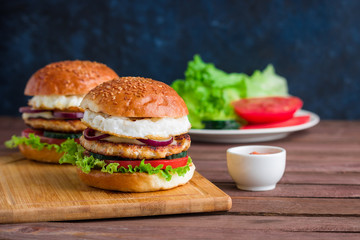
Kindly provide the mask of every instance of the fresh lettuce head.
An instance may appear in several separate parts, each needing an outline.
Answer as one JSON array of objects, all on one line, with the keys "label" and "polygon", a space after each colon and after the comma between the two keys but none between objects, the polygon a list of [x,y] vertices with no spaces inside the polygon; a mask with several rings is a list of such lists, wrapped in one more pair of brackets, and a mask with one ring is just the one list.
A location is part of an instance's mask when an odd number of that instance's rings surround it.
[{"label": "fresh lettuce head", "polygon": [[204,63],[199,55],[195,55],[193,61],[188,62],[188,67],[185,73],[185,79],[173,82],[172,86],[185,101],[189,110],[189,119],[193,128],[203,128],[202,120],[224,120],[235,119],[236,116],[231,105],[231,101],[245,97],[245,84],[244,80],[246,75],[242,74],[228,74],[223,71],[218,69],[212,63]]},{"label": "fresh lettuce head", "polygon": [[217,68],[211,63],[205,63],[199,55],[195,55],[193,60],[188,63],[188,67],[185,73],[185,79],[180,79],[173,82],[172,86],[185,101],[189,110],[189,119],[193,128],[204,128],[202,121],[217,120],[235,120],[237,117],[231,104],[231,102],[242,98],[260,96],[283,95],[287,95],[287,85],[285,79],[275,74],[274,68],[271,64],[262,72],[257,70],[251,77],[243,73],[227,73]]},{"label": "fresh lettuce head", "polygon": [[65,163],[69,163],[75,165],[80,168],[83,172],[88,173],[93,169],[98,169],[102,172],[111,174],[116,173],[132,173],[141,172],[149,174],[158,174],[163,177],[168,181],[171,181],[172,175],[176,173],[180,176],[184,176],[190,169],[190,164],[193,162],[189,156],[188,160],[187,165],[183,167],[173,168],[171,166],[167,166],[164,170],[162,163],[156,167],[152,167],[150,163],[145,164],[145,160],[142,160],[139,166],[133,167],[130,165],[126,168],[122,166],[119,167],[119,163],[111,163],[107,164],[102,160],[97,159],[92,156],[87,156],[83,154],[85,150],[82,146],[71,139],[69,139],[62,144],[62,148],[65,153],[59,161],[60,164]]},{"label": "fresh lettuce head", "polygon": [[275,69],[272,65],[268,65],[263,72],[256,70],[251,76],[246,79],[246,98],[255,97],[278,96],[288,96],[288,91],[287,82],[285,78],[280,76],[275,73]]}]

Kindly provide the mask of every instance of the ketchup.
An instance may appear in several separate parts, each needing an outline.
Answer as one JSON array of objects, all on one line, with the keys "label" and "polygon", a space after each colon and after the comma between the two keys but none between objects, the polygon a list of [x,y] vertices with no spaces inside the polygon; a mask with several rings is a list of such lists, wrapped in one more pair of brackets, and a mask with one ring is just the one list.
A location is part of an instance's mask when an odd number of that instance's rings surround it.
[{"label": "ketchup", "polygon": [[249,154],[251,155],[261,155],[270,154],[268,153],[261,153],[254,151]]}]

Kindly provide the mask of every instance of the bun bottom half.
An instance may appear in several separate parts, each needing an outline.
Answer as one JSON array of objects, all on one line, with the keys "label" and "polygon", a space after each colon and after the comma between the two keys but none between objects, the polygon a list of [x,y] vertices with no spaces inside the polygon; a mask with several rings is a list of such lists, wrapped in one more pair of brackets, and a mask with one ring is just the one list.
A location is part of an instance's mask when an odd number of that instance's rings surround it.
[{"label": "bun bottom half", "polygon": [[44,148],[41,150],[39,150],[35,149],[28,145],[22,144],[21,145],[20,143],[19,148],[21,152],[25,157],[29,159],[38,161],[42,162],[51,163],[59,163],[59,159],[61,158],[64,153],[58,153],[53,149],[49,150],[49,149]]},{"label": "bun bottom half", "polygon": [[178,186],[186,184],[192,177],[195,171],[195,165],[191,163],[190,170],[184,176],[180,176],[176,174],[172,175],[172,179],[170,181],[166,181],[164,177],[159,174],[155,174],[151,175],[146,173],[115,173],[111,174],[107,173],[104,173],[99,170],[93,170],[87,174],[78,169],[77,170],[80,180],[84,182],[87,185],[98,188],[102,189],[119,191],[124,192],[147,192],[163,190],[174,188]]}]

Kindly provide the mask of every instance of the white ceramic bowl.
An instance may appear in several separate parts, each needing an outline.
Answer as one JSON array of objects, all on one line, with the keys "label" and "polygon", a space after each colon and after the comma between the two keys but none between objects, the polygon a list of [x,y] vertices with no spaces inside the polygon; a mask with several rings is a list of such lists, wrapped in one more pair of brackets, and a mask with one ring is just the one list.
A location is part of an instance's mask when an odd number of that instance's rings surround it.
[{"label": "white ceramic bowl", "polygon": [[[281,147],[253,145],[246,146],[243,146],[231,148],[227,150],[227,165],[229,173],[239,189],[251,191],[265,191],[274,189],[277,183],[284,174],[286,162],[286,150]],[[261,153],[259,154],[250,154],[254,152]]]}]

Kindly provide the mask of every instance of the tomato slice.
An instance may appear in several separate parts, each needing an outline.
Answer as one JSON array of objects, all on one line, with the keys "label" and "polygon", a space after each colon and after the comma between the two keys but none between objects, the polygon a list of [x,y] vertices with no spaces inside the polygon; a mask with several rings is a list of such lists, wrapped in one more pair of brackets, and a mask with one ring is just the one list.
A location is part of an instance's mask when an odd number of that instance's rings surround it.
[{"label": "tomato slice", "polygon": [[[55,144],[59,145],[63,142],[67,140],[68,139],[60,139],[45,137],[43,135],[43,131],[39,130],[35,130],[30,128],[26,128],[28,129],[23,130],[21,135],[27,137],[28,137],[30,133],[36,134],[35,135],[40,137],[40,142],[51,144]],[[75,139],[74,138],[75,142],[79,143],[79,139]]]},{"label": "tomato slice", "polygon": [[234,107],[235,112],[242,118],[246,120],[249,124],[254,123],[267,123],[284,121],[292,118],[295,112],[302,107],[303,103],[301,99],[297,97],[279,97],[265,97],[253,98],[241,99],[232,103]]},{"label": "tomato slice", "polygon": [[241,129],[255,129],[272,128],[276,128],[294,126],[304,124],[310,121],[310,115],[306,115],[304,116],[300,116],[294,117],[288,120],[279,122],[269,123],[252,124],[243,126]]},{"label": "tomato slice", "polygon": [[[145,164],[150,163],[152,167],[156,167],[161,164],[163,164],[162,170],[163,168],[164,170],[167,166],[171,166],[173,168],[183,167],[186,166],[188,160],[188,156],[186,156],[186,157],[168,160],[169,159],[167,159],[145,160],[144,162]],[[139,166],[142,160],[104,160],[105,163],[118,163],[120,168],[122,166],[127,168],[130,164],[132,167]]]}]

